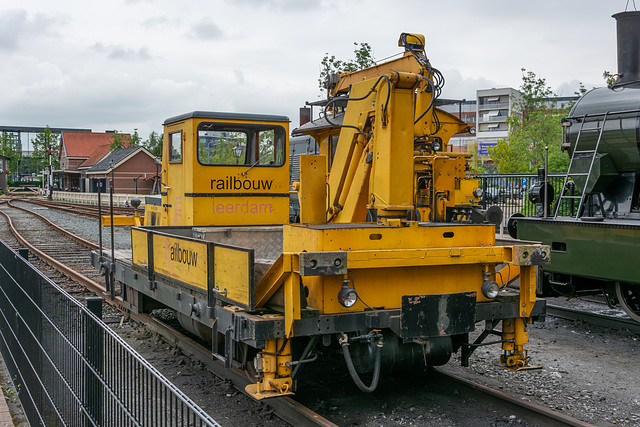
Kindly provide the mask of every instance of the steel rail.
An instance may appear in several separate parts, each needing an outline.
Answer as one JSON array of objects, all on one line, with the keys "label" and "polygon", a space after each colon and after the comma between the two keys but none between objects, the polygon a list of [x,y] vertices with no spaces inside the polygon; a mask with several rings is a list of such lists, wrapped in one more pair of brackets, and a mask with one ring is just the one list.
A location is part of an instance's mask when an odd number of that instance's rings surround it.
[{"label": "steel rail", "polygon": [[[237,369],[230,370],[224,367],[222,363],[212,357],[211,350],[181,334],[152,316],[145,314],[136,314],[135,320],[146,324],[149,328],[180,348],[182,352],[200,361],[212,371],[217,376],[230,379],[236,388],[244,392],[244,387],[250,383],[243,372]],[[273,409],[279,417],[295,426],[312,426],[337,427],[337,425],[290,398],[286,397],[281,397],[261,401]],[[175,340],[178,335],[180,340]]]},{"label": "steel rail", "polygon": [[[212,359],[211,350],[204,347],[166,325],[150,315],[133,313],[124,307],[121,296],[117,296],[114,302],[105,297],[105,301],[115,306],[121,311],[129,314],[131,318],[137,322],[142,323],[151,330],[163,336],[167,341],[180,347],[183,352],[196,358],[206,365],[218,377],[230,379],[238,390],[244,393],[244,388],[249,382],[241,371],[225,369],[221,362]],[[273,409],[276,416],[296,426],[311,426],[336,427],[338,426],[289,397],[265,400],[265,404]],[[52,267],[99,295],[103,295],[107,292],[105,287],[54,259],[38,249],[23,238],[15,228],[8,214],[0,210],[0,212],[6,219],[12,233],[21,244],[26,247],[36,256]],[[60,230],[67,235],[72,233],[55,226],[56,230]],[[37,216],[40,216],[28,210],[11,206]],[[47,220],[48,225],[53,224]]]},{"label": "steel rail", "polygon": [[627,330],[636,334],[640,334],[640,323],[630,319],[613,317],[595,313],[577,310],[575,309],[547,304],[546,314],[552,316],[569,320],[576,321],[578,320],[587,322],[590,324],[606,328],[621,330]]},{"label": "steel rail", "polygon": [[445,377],[445,379],[460,385],[466,388],[474,390],[493,399],[497,399],[510,405],[521,411],[527,412],[527,421],[532,422],[537,422],[545,426],[562,426],[585,427],[596,427],[589,423],[573,418],[569,416],[515,396],[510,395],[504,392],[496,390],[486,386],[444,371],[434,368],[436,373]]},{"label": "steel rail", "polygon": [[[33,199],[31,198],[27,199],[17,198],[15,199],[23,202],[45,207],[69,213],[69,212],[89,217],[98,217],[98,205],[87,205],[76,203],[52,201],[40,199]],[[127,215],[131,215],[134,213],[135,209],[131,207],[130,208],[126,207],[114,206],[114,213]],[[144,208],[138,208],[138,213],[143,216],[144,213]]]},{"label": "steel rail", "polygon": [[[59,271],[66,276],[98,295],[104,295],[106,292],[106,288],[98,283],[56,260],[27,241],[17,230],[14,226],[10,217],[5,211],[0,212],[6,219],[11,232],[21,245],[28,249],[31,253],[39,258],[48,265]],[[122,299],[118,296],[115,301],[105,300],[114,305],[122,311],[126,311]],[[27,212],[32,213],[28,209]]]},{"label": "steel rail", "polygon": [[69,232],[53,223],[47,218],[39,214],[22,207],[16,206],[10,200],[7,204],[11,207],[31,214],[35,216],[46,223],[52,228],[57,231],[72,239],[78,243],[90,249],[99,249],[99,246],[74,234]]}]

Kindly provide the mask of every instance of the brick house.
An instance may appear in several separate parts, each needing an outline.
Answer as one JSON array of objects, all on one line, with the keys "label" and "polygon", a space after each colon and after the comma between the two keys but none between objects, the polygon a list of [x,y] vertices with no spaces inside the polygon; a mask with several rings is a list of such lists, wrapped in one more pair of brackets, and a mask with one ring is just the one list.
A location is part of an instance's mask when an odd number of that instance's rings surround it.
[{"label": "brick house", "polygon": [[[88,132],[84,132],[62,131],[59,154],[61,179],[60,181],[61,189],[69,191],[86,191],[87,189],[82,186],[81,176],[83,172],[78,168],[94,155],[97,149],[106,145],[108,147],[111,142],[113,133],[109,132],[102,133]],[[130,134],[124,134],[125,140],[130,138]]]},{"label": "brick house", "polygon": [[102,183],[102,192],[108,191],[107,184],[113,179],[115,193],[143,194],[151,194],[158,172],[159,165],[156,163],[154,155],[145,148],[140,146],[133,146],[113,151],[104,156],[87,170],[82,172],[83,187],[88,192],[97,192],[98,183]]}]

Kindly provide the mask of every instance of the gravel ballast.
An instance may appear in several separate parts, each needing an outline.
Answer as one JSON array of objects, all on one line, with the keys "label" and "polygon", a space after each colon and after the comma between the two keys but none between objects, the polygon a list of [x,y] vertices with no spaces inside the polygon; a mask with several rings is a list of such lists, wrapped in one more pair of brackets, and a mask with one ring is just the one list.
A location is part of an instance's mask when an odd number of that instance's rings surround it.
[{"label": "gravel ballast", "polygon": [[[572,322],[547,316],[546,322],[529,326],[529,353],[533,365],[540,365],[540,369],[517,372],[506,370],[494,364],[499,354],[499,349],[494,346],[478,348],[471,358],[469,368],[461,367],[457,355],[442,369],[596,425],[640,426],[640,373],[635,364],[640,353],[640,336],[626,331],[616,331],[592,326],[583,322]],[[229,388],[224,393],[210,389],[200,380],[202,367],[196,364],[192,373],[184,373],[190,364],[171,352],[170,346],[152,341],[158,339],[130,329],[125,333],[137,341],[140,347],[148,346],[143,339],[150,339],[148,347],[157,349],[159,361],[176,367],[175,377],[191,376],[199,381],[187,381],[179,385],[188,395],[192,392],[209,399],[218,394],[233,406],[252,413],[254,418],[261,414],[261,425],[278,425],[263,406],[252,406],[254,402],[240,403],[239,393]],[[23,204],[63,227],[89,240],[97,242],[97,220],[81,217]],[[391,418],[379,417],[367,425],[426,425],[424,415],[427,409],[413,406],[405,408],[400,405],[393,411],[398,416]],[[116,249],[128,249],[131,244],[129,227],[118,227],[115,234]],[[548,303],[585,307],[589,305],[582,301],[569,301],[559,298]],[[241,426],[244,421],[233,421],[232,411],[225,413],[226,425]],[[110,244],[109,228],[103,228],[105,246]],[[189,384],[194,384],[193,390],[189,390]],[[507,419],[506,423],[518,423]]]}]

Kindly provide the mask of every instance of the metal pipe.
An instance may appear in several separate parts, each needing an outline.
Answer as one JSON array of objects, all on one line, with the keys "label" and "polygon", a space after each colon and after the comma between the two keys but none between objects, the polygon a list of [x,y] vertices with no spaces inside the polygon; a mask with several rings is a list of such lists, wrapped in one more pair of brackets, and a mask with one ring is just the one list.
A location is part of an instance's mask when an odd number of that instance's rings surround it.
[{"label": "metal pipe", "polygon": [[547,189],[548,182],[548,153],[549,147],[545,145],[545,152],[544,175],[544,205],[543,216],[545,219],[548,215],[548,187]]},{"label": "metal pipe", "polygon": [[103,249],[102,230],[102,223],[101,200],[101,185],[102,183],[99,178],[97,187],[98,197],[98,211],[99,233],[99,254],[100,262],[102,262]]},{"label": "metal pipe", "polygon": [[111,250],[111,259],[109,275],[110,291],[110,297],[112,301],[115,300],[114,277],[115,262],[114,221],[113,202],[114,184],[112,179],[110,187],[110,216]]}]

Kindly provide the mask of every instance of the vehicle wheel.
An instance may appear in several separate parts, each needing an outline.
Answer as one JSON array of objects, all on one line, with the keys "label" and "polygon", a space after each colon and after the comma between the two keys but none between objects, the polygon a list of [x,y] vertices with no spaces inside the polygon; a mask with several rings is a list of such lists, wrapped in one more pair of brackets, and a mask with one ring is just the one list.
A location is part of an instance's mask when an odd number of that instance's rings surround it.
[{"label": "vehicle wheel", "polygon": [[640,322],[640,285],[636,285],[616,282],[616,291],[617,297],[623,309],[629,317],[638,322]]}]

